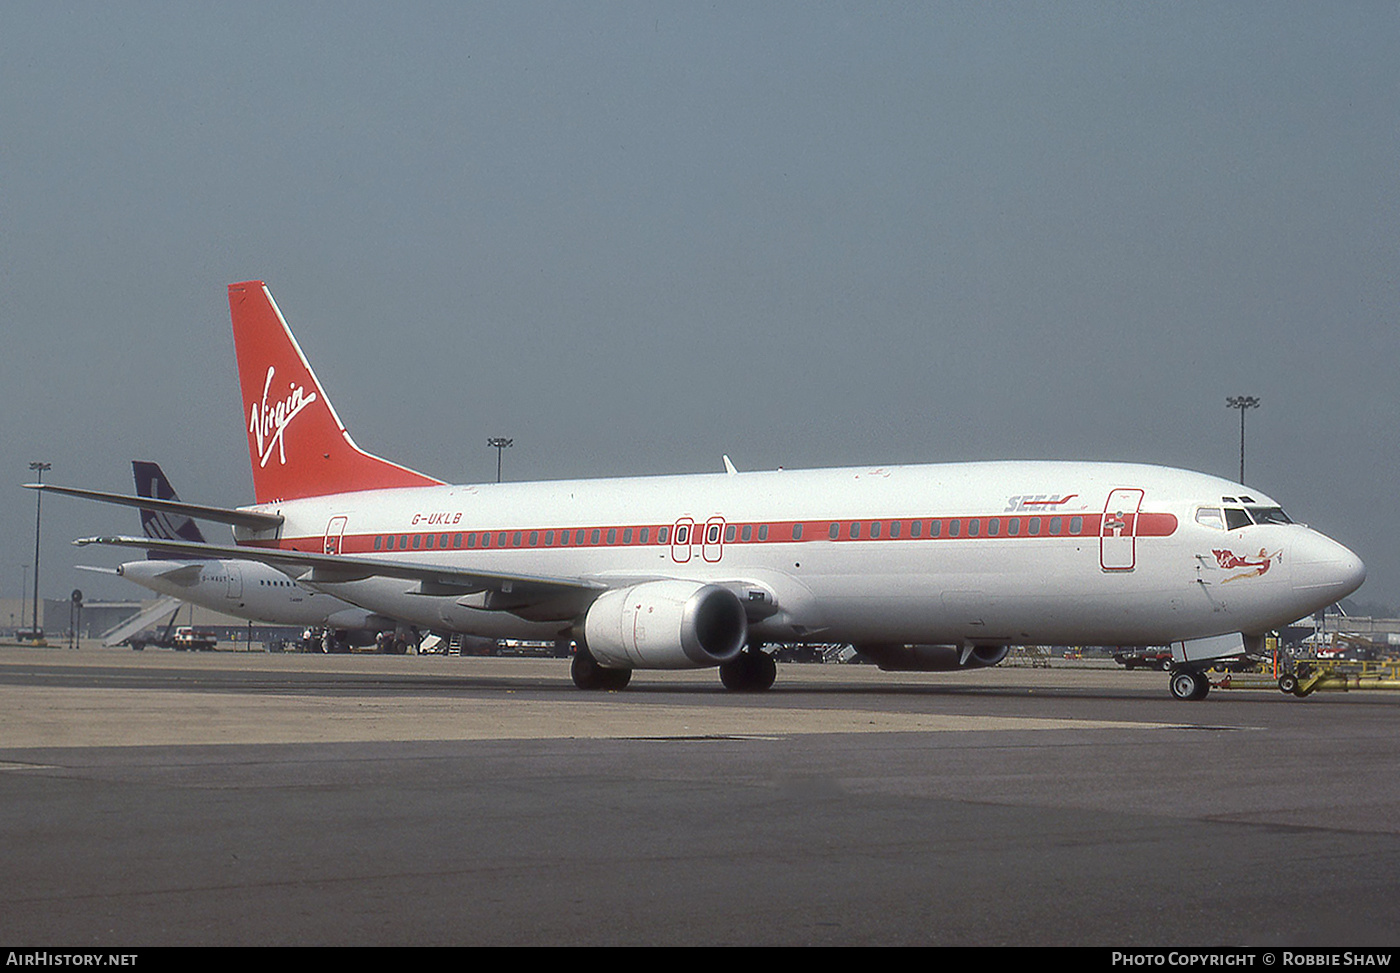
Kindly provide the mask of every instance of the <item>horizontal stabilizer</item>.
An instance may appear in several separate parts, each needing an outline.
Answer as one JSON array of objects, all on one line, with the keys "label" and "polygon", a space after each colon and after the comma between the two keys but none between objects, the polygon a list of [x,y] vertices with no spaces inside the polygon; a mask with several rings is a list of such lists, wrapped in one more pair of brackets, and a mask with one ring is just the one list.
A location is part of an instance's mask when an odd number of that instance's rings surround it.
[{"label": "horizontal stabilizer", "polygon": [[183,563],[155,575],[161,580],[184,587],[190,587],[199,583],[203,572],[203,563],[199,562]]},{"label": "horizontal stabilizer", "polygon": [[[124,506],[157,510],[215,522],[244,527],[259,531],[272,530],[280,527],[284,520],[283,516],[242,509],[217,507],[174,501],[38,483],[23,484],[24,488],[71,496]],[[151,538],[145,538],[145,542],[148,547]]]}]

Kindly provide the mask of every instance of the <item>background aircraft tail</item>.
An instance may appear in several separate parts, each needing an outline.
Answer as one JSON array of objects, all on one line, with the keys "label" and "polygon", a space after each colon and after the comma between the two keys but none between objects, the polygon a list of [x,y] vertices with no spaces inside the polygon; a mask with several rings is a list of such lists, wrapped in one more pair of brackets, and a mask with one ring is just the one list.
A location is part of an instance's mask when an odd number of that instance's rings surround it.
[{"label": "background aircraft tail", "polygon": [[[207,543],[196,522],[186,515],[164,511],[157,511],[143,507],[139,509],[143,533],[149,538]],[[158,464],[144,461],[132,461],[137,496],[156,499],[178,501],[178,497]]]},{"label": "background aircraft tail", "polygon": [[307,362],[263,281],[251,281],[229,285],[229,301],[236,349],[256,501],[260,503],[374,489],[435,485],[442,482],[365,452],[353,442]]}]

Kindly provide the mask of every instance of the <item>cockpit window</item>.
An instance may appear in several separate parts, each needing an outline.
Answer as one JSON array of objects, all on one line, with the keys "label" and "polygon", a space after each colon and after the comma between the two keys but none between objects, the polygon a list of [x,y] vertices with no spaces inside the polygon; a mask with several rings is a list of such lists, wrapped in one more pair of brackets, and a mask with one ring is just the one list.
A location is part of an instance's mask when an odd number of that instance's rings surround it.
[{"label": "cockpit window", "polygon": [[1205,526],[1221,530],[1225,530],[1225,524],[1221,508],[1202,507],[1197,510],[1196,515],[1196,522]]},{"label": "cockpit window", "polygon": [[1288,524],[1293,523],[1281,507],[1250,506],[1246,508],[1257,524]]},{"label": "cockpit window", "polygon": [[1252,525],[1252,522],[1243,509],[1228,507],[1224,511],[1226,521],[1227,529],[1232,530]]}]

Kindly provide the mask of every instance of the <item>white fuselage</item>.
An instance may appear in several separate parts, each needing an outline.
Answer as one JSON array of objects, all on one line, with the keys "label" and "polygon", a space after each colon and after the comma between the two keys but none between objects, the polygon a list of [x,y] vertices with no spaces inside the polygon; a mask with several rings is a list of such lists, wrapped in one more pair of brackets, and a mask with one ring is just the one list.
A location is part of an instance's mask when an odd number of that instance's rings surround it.
[{"label": "white fuselage", "polygon": [[[279,532],[236,531],[240,543],[600,583],[612,588],[655,579],[690,579],[761,592],[773,608],[750,621],[750,635],[764,642],[1157,644],[1229,633],[1258,634],[1295,620],[1350,594],[1364,580],[1364,565],[1349,549],[1298,523],[1251,523],[1228,530],[1200,510],[1278,506],[1252,489],[1214,476],[1148,465],[1053,462],[997,462],[388,489],[302,499],[253,507],[286,518]],[[474,608],[471,596],[423,594],[416,581],[379,577],[313,586],[363,608],[427,628],[497,637],[555,637],[573,620],[527,621],[507,611]]]},{"label": "white fuselage", "polygon": [[119,566],[117,574],[148,589],[221,613],[263,624],[358,629],[371,628],[376,620],[382,625],[387,621],[374,619],[371,612],[326,593],[303,587],[275,568],[257,561],[228,559],[214,560],[154,560],[129,561]]}]

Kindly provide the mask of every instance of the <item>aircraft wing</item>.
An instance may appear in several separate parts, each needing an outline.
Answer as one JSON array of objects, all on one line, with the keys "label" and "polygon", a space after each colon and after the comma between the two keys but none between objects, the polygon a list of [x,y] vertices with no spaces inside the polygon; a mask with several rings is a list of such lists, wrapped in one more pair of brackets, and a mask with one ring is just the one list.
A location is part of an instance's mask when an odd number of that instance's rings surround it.
[{"label": "aircraft wing", "polygon": [[313,585],[346,583],[376,577],[395,578],[419,582],[415,594],[431,596],[457,596],[459,605],[486,610],[505,610],[535,621],[573,618],[609,585],[578,579],[481,571],[419,562],[296,551],[248,546],[204,544],[144,537],[116,536],[84,538],[73,542],[79,546],[96,545],[157,550],[182,557],[205,559],[218,558],[261,561],[282,571],[294,579]]},{"label": "aircraft wing", "polygon": [[285,519],[280,515],[233,508],[216,507],[183,502],[119,494],[39,483],[23,484],[24,488],[71,496],[119,505],[181,514],[189,517],[250,528],[254,530],[267,530],[279,528]]}]

